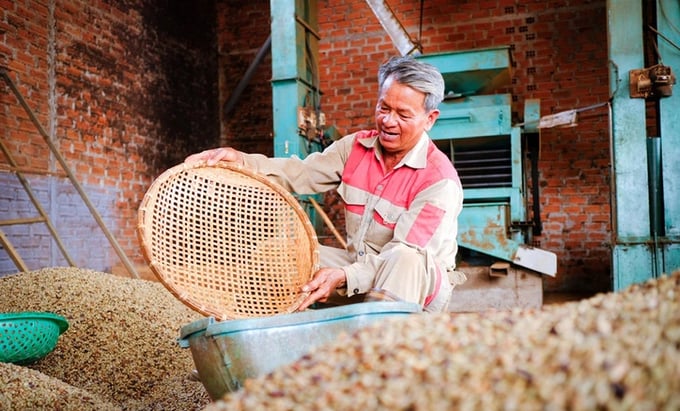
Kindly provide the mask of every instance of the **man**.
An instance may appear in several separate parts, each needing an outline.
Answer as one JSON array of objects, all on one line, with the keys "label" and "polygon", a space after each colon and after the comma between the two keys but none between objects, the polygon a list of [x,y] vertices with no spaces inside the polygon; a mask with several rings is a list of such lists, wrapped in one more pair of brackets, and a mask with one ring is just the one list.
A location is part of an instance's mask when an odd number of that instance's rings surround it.
[{"label": "man", "polygon": [[259,154],[246,154],[227,147],[209,150],[187,157],[186,162],[203,160],[213,165],[219,161],[232,161],[262,173],[297,194],[321,193],[335,188],[344,202],[346,215],[347,250],[323,246],[320,250],[320,268],[301,291],[309,293],[299,309],[303,310],[315,302],[325,302],[334,292],[348,297],[365,293],[367,300],[386,300],[418,302],[427,312],[446,312],[453,287],[465,280],[465,275],[454,270],[457,250],[457,218],[462,208],[463,192],[458,176],[449,158],[437,149],[427,134],[439,116],[438,106],[444,95],[444,80],[435,67],[410,57],[391,58],[378,71],[379,91],[375,114],[375,130],[363,130],[346,136],[333,143],[321,153],[314,153],[304,158],[268,158]]}]

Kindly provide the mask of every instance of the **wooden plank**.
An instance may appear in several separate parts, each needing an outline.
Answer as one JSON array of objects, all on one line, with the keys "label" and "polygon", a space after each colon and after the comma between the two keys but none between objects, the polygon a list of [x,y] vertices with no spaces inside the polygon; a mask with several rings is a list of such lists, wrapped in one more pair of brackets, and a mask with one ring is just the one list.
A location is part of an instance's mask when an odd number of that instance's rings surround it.
[{"label": "wooden plank", "polygon": [[[139,279],[158,282],[159,280],[148,265],[137,264],[139,265],[135,265],[135,269],[139,276]],[[131,277],[130,273],[125,266],[121,264],[118,264],[112,267],[111,272],[113,274],[120,277]]]}]

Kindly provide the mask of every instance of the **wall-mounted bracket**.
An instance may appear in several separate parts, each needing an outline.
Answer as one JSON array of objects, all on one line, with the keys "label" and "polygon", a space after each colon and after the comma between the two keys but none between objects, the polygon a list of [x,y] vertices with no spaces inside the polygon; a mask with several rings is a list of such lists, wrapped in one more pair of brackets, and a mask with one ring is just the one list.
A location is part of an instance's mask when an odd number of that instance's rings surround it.
[{"label": "wall-mounted bracket", "polygon": [[311,141],[317,140],[323,138],[325,122],[326,121],[324,113],[313,109],[309,107],[298,107],[297,111],[298,117],[298,126],[299,134]]},{"label": "wall-mounted bracket", "polygon": [[676,79],[672,71],[671,67],[662,65],[657,65],[647,68],[630,70],[629,74],[630,96],[632,98],[667,97],[672,96],[672,86],[676,83]]}]

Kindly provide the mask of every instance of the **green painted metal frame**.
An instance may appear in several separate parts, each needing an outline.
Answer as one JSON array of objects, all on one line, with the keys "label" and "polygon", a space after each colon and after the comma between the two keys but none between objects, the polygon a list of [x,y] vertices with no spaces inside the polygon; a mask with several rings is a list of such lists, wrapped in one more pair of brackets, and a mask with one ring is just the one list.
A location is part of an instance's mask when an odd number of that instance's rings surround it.
[{"label": "green painted metal frame", "polygon": [[[507,136],[510,141],[512,169],[512,182],[510,187],[473,188],[465,189],[465,204],[458,219],[459,235],[459,243],[463,247],[512,262],[519,246],[527,241],[526,234],[522,230],[513,228],[513,222],[519,222],[526,221],[525,185],[522,173],[521,129],[517,127],[511,127]],[[483,140],[483,135],[476,137]],[[497,136],[496,133],[489,136]]]},{"label": "green painted metal frame", "polygon": [[[489,255],[503,260],[515,261],[517,250],[527,242],[527,233],[514,227],[513,222],[526,222],[527,214],[526,189],[523,174],[524,166],[522,156],[522,128],[511,125],[511,112],[512,96],[508,94],[480,94],[509,82],[511,62],[509,47],[497,47],[486,49],[418,56],[419,60],[432,64],[439,69],[445,80],[447,94],[457,98],[448,98],[440,104],[440,116],[429,134],[433,140],[450,140],[452,154],[455,150],[456,140],[478,140],[483,145],[485,138],[503,136],[509,139],[512,174],[510,187],[466,188],[464,207],[458,219],[459,233],[459,243],[462,247]],[[531,104],[531,110],[539,110],[537,101]]]},{"label": "green painted metal frame", "polygon": [[[680,89],[676,88],[671,96],[660,100],[661,134],[661,164],[663,199],[665,200],[663,205],[665,236],[662,246],[662,271],[668,273],[680,269],[680,161],[680,101]],[[657,0],[657,13],[658,29],[669,40],[657,37],[659,52],[663,59],[663,63],[673,68],[676,77],[680,77],[680,51],[667,40],[673,41],[675,46],[680,45],[680,33],[676,30],[680,25],[680,5],[677,1]]]},{"label": "green painted metal frame", "polygon": [[649,226],[648,183],[646,161],[641,160],[641,154],[647,151],[646,142],[645,101],[641,99],[631,99],[629,93],[628,74],[630,70],[644,67],[642,20],[642,6],[640,0],[609,0],[607,4],[608,14],[608,41],[610,65],[610,92],[612,100],[611,124],[612,174],[612,211],[613,247],[612,254],[613,288],[618,290],[630,284],[647,280],[651,265],[651,257],[648,244]]},{"label": "green painted metal frame", "polygon": [[[680,139],[678,135],[680,128],[679,97],[676,91],[672,97],[664,98],[660,101],[661,160],[641,155],[648,152],[649,139],[647,135],[645,99],[631,98],[628,77],[630,70],[644,68],[644,55],[642,1],[638,0],[609,0],[607,4],[608,16],[608,45],[610,65],[610,89],[612,101],[611,123],[612,159],[612,265],[614,290],[621,290],[633,284],[646,281],[664,272],[668,272],[680,268],[680,190],[678,181],[680,173],[676,159],[680,157]],[[652,210],[650,206],[650,174],[655,175],[657,171],[662,178],[664,232],[652,237]],[[659,50],[664,58],[664,64],[677,68],[680,62],[677,50],[672,50],[659,38]],[[659,29],[663,32],[674,35],[677,42],[677,33],[671,30],[666,19],[659,16]],[[678,16],[677,5],[663,2],[667,15]],[[658,164],[661,170],[655,170],[653,164]],[[669,8],[673,8],[673,14],[669,13]]]},{"label": "green painted metal frame", "polygon": [[[272,85],[274,140],[274,157],[296,156],[303,158],[312,152],[323,149],[318,143],[311,142],[299,133],[298,120],[298,107],[309,106],[310,100],[319,95],[318,84],[318,30],[317,3],[313,0],[270,0],[271,21]],[[307,196],[298,196],[304,209],[318,232],[322,229],[322,220],[314,208],[308,201],[304,201]],[[318,202],[321,202],[320,196],[315,196]]]},{"label": "green painted metal frame", "polygon": [[446,100],[439,105],[440,115],[435,125],[429,133],[430,137],[434,140],[455,138],[468,138],[503,135],[510,135],[512,130],[511,121],[511,96],[507,93],[497,95],[484,95],[464,97],[459,99]]},{"label": "green painted metal frame", "polygon": [[457,51],[453,53],[438,53],[418,56],[419,60],[429,63],[438,68],[444,78],[447,93],[451,92],[463,95],[479,95],[491,92],[502,85],[509,84],[510,76],[511,59],[509,46],[500,46],[491,48]]}]

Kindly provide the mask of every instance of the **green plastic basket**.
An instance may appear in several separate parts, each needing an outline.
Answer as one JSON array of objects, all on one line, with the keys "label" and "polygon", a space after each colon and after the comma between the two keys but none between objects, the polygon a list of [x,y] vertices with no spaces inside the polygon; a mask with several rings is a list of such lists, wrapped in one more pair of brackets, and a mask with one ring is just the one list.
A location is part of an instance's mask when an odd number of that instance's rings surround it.
[{"label": "green plastic basket", "polygon": [[68,329],[69,325],[65,318],[56,314],[48,312],[17,312],[15,313],[0,313],[0,362],[12,363],[22,365],[31,363],[42,358],[51,352],[56,346],[59,336]]}]

